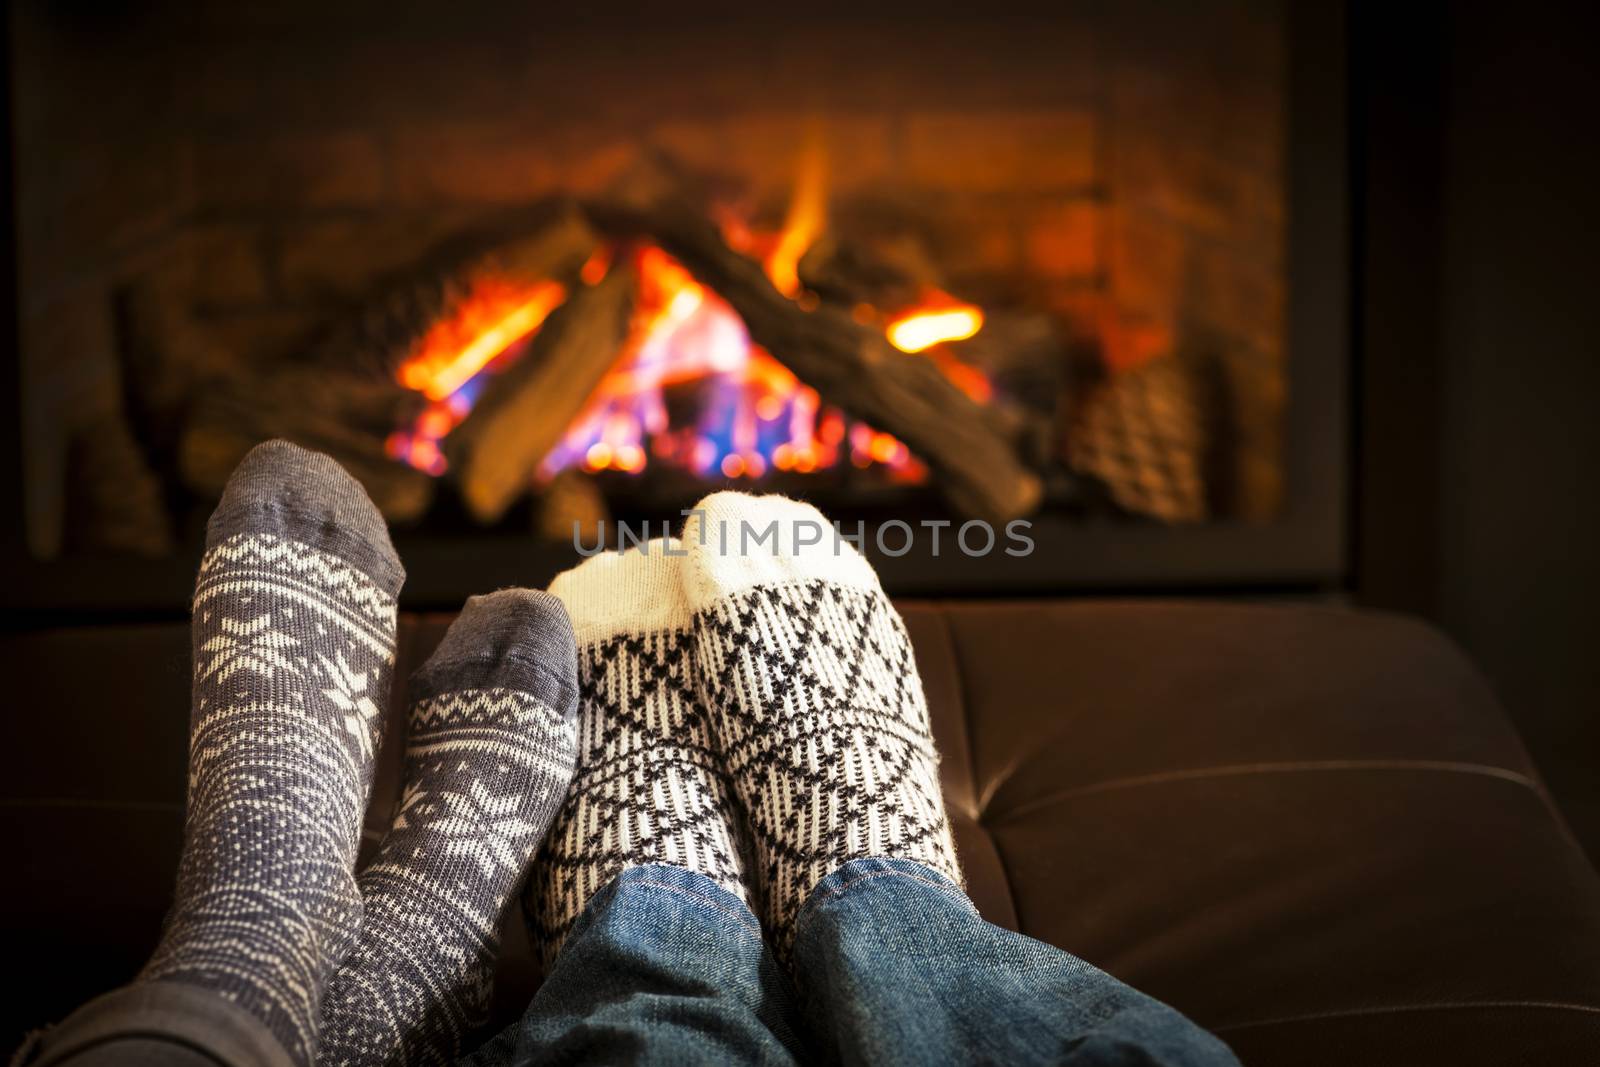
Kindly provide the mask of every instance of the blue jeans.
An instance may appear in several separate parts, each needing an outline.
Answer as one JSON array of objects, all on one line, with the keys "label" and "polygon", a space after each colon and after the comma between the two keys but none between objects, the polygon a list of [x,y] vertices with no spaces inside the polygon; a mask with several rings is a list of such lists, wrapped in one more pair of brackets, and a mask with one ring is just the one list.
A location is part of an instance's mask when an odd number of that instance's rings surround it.
[{"label": "blue jeans", "polygon": [[1238,1065],[1226,1046],[1183,1016],[1076,958],[1030,938],[985,923],[959,888],[928,868],[909,861],[870,859],[848,863],[818,884],[799,915],[792,981],[766,947],[757,918],[738,899],[700,875],[667,865],[631,868],[593,898],[524,1017],[463,1062],[478,1067],[556,1063],[869,1063],[873,1064],[1046,1063],[1089,1065]]}]

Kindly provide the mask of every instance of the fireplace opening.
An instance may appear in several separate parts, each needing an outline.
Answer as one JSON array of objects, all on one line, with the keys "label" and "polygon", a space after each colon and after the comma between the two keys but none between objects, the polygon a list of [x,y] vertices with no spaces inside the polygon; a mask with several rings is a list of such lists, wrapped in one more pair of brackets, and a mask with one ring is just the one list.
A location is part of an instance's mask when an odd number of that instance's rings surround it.
[{"label": "fireplace opening", "polygon": [[335,15],[294,3],[267,14],[208,4],[192,19],[158,6],[108,30],[93,17],[24,4],[16,19],[18,206],[22,292],[26,520],[33,553],[48,558],[186,559],[230,469],[255,442],[279,435],[332,454],[365,484],[402,540],[459,556],[561,544],[608,521],[668,520],[717,486],[802,495],[843,520],[1028,521],[1047,529],[1054,559],[1125,584],[1171,572],[1171,545],[1222,545],[1235,570],[1303,517],[1307,483],[1329,460],[1306,454],[1304,425],[1326,424],[1328,358],[1291,328],[1291,220],[1323,209],[1291,181],[1299,117],[1290,60],[1308,47],[1280,3],[1220,1],[1195,6],[1066,4],[1047,16],[816,17],[802,26],[776,15],[670,20],[646,13],[591,18],[487,5],[471,19],[442,11]]}]

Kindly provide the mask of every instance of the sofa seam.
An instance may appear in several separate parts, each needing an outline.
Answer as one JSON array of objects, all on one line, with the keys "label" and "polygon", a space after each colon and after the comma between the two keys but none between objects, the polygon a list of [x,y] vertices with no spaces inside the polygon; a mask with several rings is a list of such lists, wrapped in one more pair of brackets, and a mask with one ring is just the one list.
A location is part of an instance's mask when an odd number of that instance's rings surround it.
[{"label": "sofa seam", "polygon": [[1325,773],[1351,771],[1418,771],[1430,773],[1450,773],[1495,779],[1526,788],[1542,800],[1545,796],[1537,780],[1511,769],[1466,761],[1410,760],[1380,760],[1301,760],[1219,765],[1116,778],[1059,791],[1026,802],[997,816],[998,821],[1007,821],[1051,803],[1097,793],[1217,778],[1275,774]]},{"label": "sofa seam", "polygon": [[968,689],[964,667],[949,619],[946,606],[941,604],[937,615],[942,633],[949,652],[949,661],[955,681],[956,701],[961,724],[966,767],[972,802],[972,819],[982,827],[984,808],[979,795],[975,750],[970,711],[968,705]]},{"label": "sofa seam", "polygon": [[1513,1009],[1562,1011],[1575,1013],[1600,1015],[1600,1006],[1554,1001],[1499,1000],[1495,1001],[1467,1001],[1418,1004],[1387,1005],[1362,1008],[1341,1009],[1233,1023],[1209,1025],[1208,1029],[1219,1034],[1247,1029],[1390,1014],[1416,1013],[1434,1011]]},{"label": "sofa seam", "polygon": [[957,700],[966,752],[966,761],[973,804],[973,821],[989,846],[999,870],[1005,891],[1010,918],[1020,931],[1021,916],[1009,868],[996,836],[984,821],[987,810],[987,802],[992,794],[980,791],[976,760],[976,749],[970,711],[968,706],[966,674],[954,629],[951,623],[947,604],[941,602],[937,614],[940,626],[950,653],[949,657],[956,684]]}]

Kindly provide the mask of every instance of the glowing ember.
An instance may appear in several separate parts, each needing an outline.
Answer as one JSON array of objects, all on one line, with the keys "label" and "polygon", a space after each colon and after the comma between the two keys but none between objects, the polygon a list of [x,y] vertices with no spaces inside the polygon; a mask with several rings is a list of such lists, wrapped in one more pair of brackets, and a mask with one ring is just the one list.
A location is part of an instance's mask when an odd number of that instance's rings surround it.
[{"label": "glowing ember", "polygon": [[896,348],[908,353],[918,353],[939,344],[966,339],[976,334],[983,326],[983,315],[978,308],[968,305],[955,307],[912,312],[896,319],[889,326],[887,332],[888,339]]}]

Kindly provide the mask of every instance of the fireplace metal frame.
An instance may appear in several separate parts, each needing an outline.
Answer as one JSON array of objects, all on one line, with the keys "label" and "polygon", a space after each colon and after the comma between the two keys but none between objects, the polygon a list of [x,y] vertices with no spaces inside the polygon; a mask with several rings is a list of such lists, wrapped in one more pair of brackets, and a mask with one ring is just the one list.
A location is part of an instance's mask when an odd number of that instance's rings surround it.
[{"label": "fireplace metal frame", "polygon": [[[1233,592],[1298,594],[1336,592],[1349,586],[1350,387],[1352,310],[1348,42],[1346,5],[1289,5],[1288,345],[1289,387],[1284,506],[1277,520],[1262,523],[1218,522],[1184,528],[1048,516],[1036,519],[1031,533],[1037,548],[1025,561],[999,554],[974,559],[948,549],[935,559],[923,541],[903,557],[874,557],[886,587],[895,594],[947,596],[1097,593]],[[10,508],[0,532],[0,576],[13,612],[66,619],[164,616],[185,611],[199,547],[165,560],[83,558],[36,560],[26,549],[20,508],[23,497],[21,440],[16,440],[0,475]],[[397,537],[397,544],[411,577],[402,600],[410,608],[455,608],[468,593],[514,584],[541,585],[576,558],[572,547],[489,533],[468,538]],[[22,407],[17,309],[15,221],[9,211],[1,314],[11,367],[3,412],[13,438],[20,438]],[[13,212],[10,85],[3,87],[6,163],[2,190]]]}]

